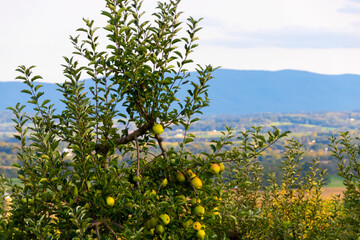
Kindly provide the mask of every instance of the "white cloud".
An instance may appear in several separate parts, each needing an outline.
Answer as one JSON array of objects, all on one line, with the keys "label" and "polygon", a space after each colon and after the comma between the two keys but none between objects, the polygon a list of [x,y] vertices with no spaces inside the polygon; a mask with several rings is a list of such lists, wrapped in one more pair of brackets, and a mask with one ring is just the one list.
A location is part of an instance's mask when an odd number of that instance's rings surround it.
[{"label": "white cloud", "polygon": [[220,19],[224,23],[223,27],[238,28],[249,31],[276,30],[291,26],[295,27],[299,26],[311,29],[335,29],[341,31],[348,31],[352,30],[351,23],[359,18],[337,11],[341,8],[345,6],[347,1],[341,0],[270,0],[254,0],[250,1],[244,0],[224,0],[220,2],[215,0],[199,0],[195,1],[185,0],[183,4],[187,12],[208,18]]},{"label": "white cloud", "polygon": [[[202,62],[206,61],[226,68],[245,69],[268,69],[272,70],[290,68],[326,73],[360,73],[359,57],[360,41],[360,16],[357,12],[360,7],[360,1],[350,0],[226,0],[219,1],[210,0],[183,0],[179,8],[185,12],[183,16],[205,17],[201,24],[204,28],[200,33],[200,47],[195,58]],[[83,26],[82,17],[94,18],[97,26],[104,24],[104,17],[100,15],[100,10],[105,6],[105,1],[99,0],[67,0],[57,1],[35,0],[18,0],[16,1],[4,1],[0,10],[0,26],[1,38],[0,51],[2,56],[0,60],[0,81],[11,80],[16,76],[15,67],[21,64],[39,66],[37,73],[42,74],[46,81],[62,81],[62,56],[68,56],[73,51],[68,37],[75,34],[75,29]],[[157,0],[144,0],[144,7],[146,11],[155,7]]]},{"label": "white cloud", "polygon": [[[310,34],[314,34],[317,36],[324,35],[323,37],[340,35],[360,37],[360,16],[343,12],[341,9],[347,6],[354,8],[354,4],[347,1],[338,0],[272,0],[274,1],[262,0],[245,1],[241,0],[237,1],[226,0],[221,2],[221,4],[217,4],[215,0],[199,0],[194,2],[195,6],[192,10],[191,3],[184,4],[188,11],[200,16],[204,14],[205,19],[203,23],[205,26],[204,30],[201,34],[201,38],[205,41],[238,41],[239,45],[245,40],[251,42],[255,45],[262,42],[268,38],[279,39],[279,35],[284,37],[284,47],[290,47],[292,34],[301,38],[306,38],[311,41],[315,41]],[[202,5],[206,5],[206,10],[202,11],[196,11],[193,9],[200,9]],[[286,43],[286,35],[289,35],[290,42]],[[304,46],[306,47],[319,47],[317,41],[314,46]],[[221,24],[214,24],[218,19]],[[280,47],[277,42],[273,47]],[[267,45],[271,44],[272,41],[268,41]],[[248,43],[243,46],[248,48]],[[355,47],[353,46],[342,46],[345,47]],[[298,47],[296,43],[293,47]]]},{"label": "white cloud", "polygon": [[261,48],[238,48],[220,47],[214,48],[203,46],[201,46],[193,56],[194,60],[204,65],[206,64],[210,64],[214,66],[220,66],[224,68],[235,69],[241,69],[245,70],[249,69],[262,70],[280,70],[287,69],[304,70],[324,74],[342,74],[347,73],[360,74],[360,48],[350,49],[312,49],[314,48],[300,49],[270,48],[271,47]]},{"label": "white cloud", "polygon": [[104,22],[104,18],[99,15],[100,11],[104,6],[104,2],[96,0],[81,0],[73,1],[69,0],[57,1],[34,0],[30,1],[24,0],[19,0],[15,1],[6,1],[0,9],[0,24],[1,40],[0,51],[2,56],[0,59],[1,72],[0,70],[0,81],[12,81],[18,74],[15,70],[18,65],[34,65],[38,66],[37,73],[43,75],[45,81],[63,81],[61,64],[65,63],[62,59],[63,56],[69,56],[73,50],[72,46],[69,40],[69,35],[75,35],[75,29],[85,26],[82,20],[83,17],[88,18],[96,17],[99,22]]},{"label": "white cloud", "polygon": [[225,37],[217,38],[215,34],[213,38],[204,41],[206,45],[224,46],[242,48],[265,47],[299,48],[356,48],[360,47],[360,33],[345,33],[329,32],[320,30],[316,31],[303,28],[286,28],[275,31],[259,31],[255,32],[243,31],[233,31],[235,32],[221,30],[219,31],[223,32]]}]

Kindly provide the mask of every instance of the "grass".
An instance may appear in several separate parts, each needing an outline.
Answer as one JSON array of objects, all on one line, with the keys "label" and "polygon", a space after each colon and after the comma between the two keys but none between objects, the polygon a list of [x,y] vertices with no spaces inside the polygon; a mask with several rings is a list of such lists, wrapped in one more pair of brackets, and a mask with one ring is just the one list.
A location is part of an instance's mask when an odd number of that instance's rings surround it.
[{"label": "grass", "polygon": [[334,187],[344,187],[343,182],[343,178],[337,175],[330,175],[329,177],[329,181],[327,185],[325,187],[329,188]]}]

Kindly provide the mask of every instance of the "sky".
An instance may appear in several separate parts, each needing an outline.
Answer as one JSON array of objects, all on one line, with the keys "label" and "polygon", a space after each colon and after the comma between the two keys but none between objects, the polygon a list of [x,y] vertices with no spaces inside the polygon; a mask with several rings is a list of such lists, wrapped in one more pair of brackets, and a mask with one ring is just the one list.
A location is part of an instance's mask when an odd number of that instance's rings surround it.
[{"label": "sky", "polygon": [[[202,65],[209,64],[228,69],[251,70],[274,70],[291,69],[302,70],[325,74],[360,74],[360,0],[207,0],[182,0],[179,9],[184,12],[182,16],[183,20],[189,16],[205,19],[200,24],[203,28],[199,34],[199,46],[193,55],[194,61]],[[63,56],[70,56],[73,49],[68,36],[75,36],[77,28],[85,26],[81,18],[95,19],[95,26],[105,26],[105,17],[100,14],[106,4],[104,0],[18,0],[14,1],[0,0],[0,81],[12,81],[18,75],[15,71],[18,65],[36,65],[35,73],[43,76],[45,82],[61,82],[65,79],[62,73]],[[150,13],[154,10],[157,0],[144,0],[143,10]]]}]

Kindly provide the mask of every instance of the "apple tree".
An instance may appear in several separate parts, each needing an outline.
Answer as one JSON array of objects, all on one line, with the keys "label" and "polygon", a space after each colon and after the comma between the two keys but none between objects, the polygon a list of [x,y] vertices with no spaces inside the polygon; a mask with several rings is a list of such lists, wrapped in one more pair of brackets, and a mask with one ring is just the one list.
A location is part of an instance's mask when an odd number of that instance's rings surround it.
[{"label": "apple tree", "polygon": [[[94,27],[94,21],[84,19],[85,27],[77,30],[79,35],[70,38],[75,50],[71,57],[64,57],[64,82],[57,86],[63,97],[64,110],[60,110],[46,98],[39,81],[42,77],[34,74],[34,67],[20,66],[17,70],[21,74],[17,79],[22,80],[26,87],[22,92],[30,96],[26,106],[20,103],[12,108],[19,145],[17,155],[22,164],[18,165],[18,176],[23,184],[13,186],[11,214],[2,233],[17,239],[103,239],[126,238],[142,239],[147,238],[170,239],[215,238],[210,226],[217,220],[210,213],[217,200],[209,197],[217,194],[211,186],[212,173],[205,171],[212,163],[187,152],[186,145],[196,137],[188,132],[191,124],[197,121],[202,109],[210,104],[207,92],[209,82],[215,69],[211,65],[203,66],[197,65],[195,73],[190,73],[187,67],[193,62],[190,57],[197,45],[200,19],[188,18],[185,25],[179,20],[182,13],[178,10],[179,0],[173,0],[158,3],[156,10],[152,15],[152,21],[146,20],[141,9],[142,1],[134,0],[106,0],[106,9],[101,13],[108,19],[105,28],[107,38],[100,41],[99,28]],[[182,126],[185,133],[177,148],[166,148],[161,133],[163,129],[171,129],[175,126]],[[86,73],[91,78],[83,82]],[[29,107],[33,109],[29,114],[25,110]]]},{"label": "apple tree", "polygon": [[[228,226],[237,223],[239,218],[243,218],[242,212],[249,211],[248,202],[255,209],[257,200],[252,196],[240,206],[236,203],[240,196],[258,191],[261,174],[257,165],[250,171],[243,171],[255,162],[248,159],[254,159],[280,138],[286,136],[275,129],[266,136],[261,135],[257,129],[243,134],[238,139],[241,143],[237,147],[231,142],[234,137],[230,128],[221,138],[210,143],[210,151],[195,155],[186,147],[196,138],[189,130],[191,125],[199,120],[203,108],[209,105],[207,90],[215,68],[210,65],[204,66],[197,65],[194,73],[187,70],[192,63],[191,54],[197,46],[200,19],[188,18],[184,24],[180,19],[182,12],[178,11],[179,0],[160,1],[151,17],[145,17],[139,0],[105,0],[106,8],[102,13],[107,19],[107,25],[102,28],[94,27],[94,21],[84,19],[85,27],[77,29],[78,35],[70,38],[75,50],[72,56],[64,58],[64,82],[57,86],[62,95],[63,110],[47,99],[40,82],[42,77],[34,74],[34,67],[20,66],[17,70],[26,87],[22,92],[30,97],[26,104],[19,103],[12,108],[19,146],[16,151],[20,164],[16,165],[21,184],[12,186],[10,210],[7,219],[0,224],[0,234],[15,239],[226,239]],[[165,146],[162,131],[183,128],[183,135],[177,146]],[[100,30],[106,31],[106,39],[101,39]],[[245,190],[243,195],[233,189],[240,187]],[[230,167],[226,177],[221,176]],[[250,181],[254,181],[253,186],[248,187]]]}]

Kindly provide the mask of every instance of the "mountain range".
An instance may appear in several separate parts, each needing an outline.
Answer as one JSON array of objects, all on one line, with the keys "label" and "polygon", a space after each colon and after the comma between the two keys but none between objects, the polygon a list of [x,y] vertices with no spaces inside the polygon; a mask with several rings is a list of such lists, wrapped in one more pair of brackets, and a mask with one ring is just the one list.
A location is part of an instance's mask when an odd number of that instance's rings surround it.
[{"label": "mountain range", "polygon": [[[234,115],[264,112],[273,113],[308,112],[321,111],[348,111],[360,109],[360,75],[349,74],[337,75],[327,75],[295,70],[267,71],[217,69],[214,74],[214,78],[209,83],[210,85],[208,93],[211,100],[210,106],[203,111],[205,115],[222,114],[234,114]],[[12,82],[0,82],[0,111],[5,110],[9,106],[13,106],[18,102],[25,103],[28,99],[28,95],[20,92],[25,86],[23,83],[14,81]],[[61,100],[62,94],[56,90],[58,88],[56,84],[48,83],[41,83],[44,87],[45,97],[61,109]]]}]

